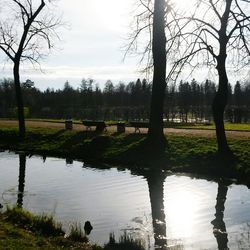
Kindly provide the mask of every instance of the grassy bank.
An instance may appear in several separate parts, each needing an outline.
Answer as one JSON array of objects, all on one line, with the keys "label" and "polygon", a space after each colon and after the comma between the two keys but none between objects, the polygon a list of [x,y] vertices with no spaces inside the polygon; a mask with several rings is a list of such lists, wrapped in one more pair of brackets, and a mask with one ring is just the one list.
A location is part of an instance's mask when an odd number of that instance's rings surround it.
[{"label": "grassy bank", "polygon": [[71,249],[94,250],[99,250],[104,249],[96,245],[92,245],[87,242],[87,238],[83,237],[77,241],[73,240],[69,237],[65,238],[64,236],[65,234],[62,228],[60,223],[55,222],[52,216],[46,215],[34,215],[29,212],[24,210],[20,208],[9,208],[4,212],[0,214],[0,249],[18,250],[19,249]]},{"label": "grassy bank", "polygon": [[120,238],[117,243],[112,233],[109,242],[102,247],[89,243],[87,238],[84,234],[79,226],[72,228],[66,238],[65,233],[62,228],[61,224],[55,221],[51,215],[35,215],[21,208],[15,207],[11,208],[7,207],[6,211],[0,213],[0,250],[19,250],[28,249],[32,250],[45,249],[69,249],[74,250],[78,249],[85,250],[123,250],[127,249],[134,250],[144,250],[141,241],[134,240],[126,234]]},{"label": "grassy bank", "polygon": [[30,154],[38,154],[48,156],[66,157],[66,158],[83,160],[89,162],[94,162],[109,163],[137,169],[143,167],[168,169],[173,171],[199,173],[200,174],[210,174],[220,176],[234,177],[246,181],[250,181],[250,141],[243,138],[233,139],[229,139],[229,144],[235,155],[234,159],[222,158],[216,154],[216,142],[215,138],[208,137],[167,135],[168,145],[164,153],[159,154],[150,148],[144,146],[145,134],[126,134],[108,133],[98,134],[93,131],[68,131],[56,129],[36,128],[28,128],[27,135],[24,141],[20,142],[18,138],[18,131],[16,127],[0,127],[0,149],[18,151],[24,151]]}]

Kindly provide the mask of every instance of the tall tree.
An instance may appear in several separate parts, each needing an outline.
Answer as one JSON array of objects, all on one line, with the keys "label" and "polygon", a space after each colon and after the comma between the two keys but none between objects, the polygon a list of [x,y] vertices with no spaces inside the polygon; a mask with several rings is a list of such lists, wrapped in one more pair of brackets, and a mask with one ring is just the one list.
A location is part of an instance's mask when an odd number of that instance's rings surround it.
[{"label": "tall tree", "polygon": [[[228,78],[226,68],[227,48],[227,44],[230,38],[227,34],[228,24],[231,8],[232,0],[227,0],[224,11],[221,16],[217,11],[216,7],[213,3],[212,0],[210,0],[210,4],[214,9],[215,13],[218,13],[218,18],[219,18],[220,22],[220,28],[217,30],[216,28],[218,43],[219,41],[219,50],[217,55],[214,54],[217,64],[216,68],[218,73],[219,79],[219,86],[214,99],[212,107],[214,119],[216,127],[216,132],[218,147],[218,151],[221,153],[229,153],[230,151],[227,141],[224,124],[224,114],[228,99]],[[215,53],[212,50],[211,53]]]},{"label": "tall tree", "polygon": [[144,71],[149,77],[153,72],[152,92],[150,105],[149,126],[147,141],[150,145],[154,145],[155,149],[160,150],[164,149],[166,142],[163,129],[163,111],[165,92],[168,80],[170,80],[174,72],[171,65],[167,70],[167,58],[172,58],[171,53],[176,54],[176,50],[179,46],[178,42],[179,38],[180,28],[175,20],[176,14],[170,0],[138,0],[139,4],[139,11],[135,16],[135,20],[127,50],[127,53],[132,51],[134,53],[136,52],[142,55],[141,62],[144,67]]},{"label": "tall tree", "polygon": [[[227,62],[238,65],[245,66],[248,64],[250,55],[250,44],[249,46],[250,31],[249,27],[250,23],[250,10],[248,5],[249,0],[205,0],[203,1],[197,1],[197,9],[188,17],[183,17],[178,19],[184,21],[185,31],[180,34],[183,44],[188,41],[185,47],[184,55],[176,63],[191,62],[195,59],[198,60],[196,65],[205,64],[208,66],[215,66],[218,74],[218,81],[219,85],[212,106],[214,119],[216,127],[216,132],[218,148],[218,152],[224,154],[231,153],[226,137],[224,123],[224,114],[228,99],[228,85]],[[189,25],[186,25],[186,20],[190,20]],[[203,52],[203,55],[199,57],[197,55]],[[204,62],[200,62],[203,58]]]},{"label": "tall tree", "polygon": [[164,135],[163,117],[163,113],[164,99],[166,87],[166,46],[165,23],[165,12],[166,4],[165,0],[155,0],[154,6],[153,29],[152,47],[153,59],[153,78],[152,91],[150,113],[149,126],[148,137],[148,141],[158,148],[164,148],[166,143],[166,139]]},{"label": "tall tree", "polygon": [[32,63],[38,63],[39,59],[45,55],[41,52],[45,50],[44,41],[47,45],[48,49],[52,48],[53,46],[51,38],[56,35],[55,30],[60,24],[60,20],[54,17],[54,15],[46,13],[42,15],[42,11],[47,4],[52,1],[40,0],[9,0],[3,8],[5,12],[2,16],[0,22],[0,48],[5,54],[13,63],[13,72],[15,87],[16,98],[18,110],[19,130],[19,134],[21,138],[24,138],[26,129],[25,124],[24,110],[23,99],[20,82],[20,67],[21,61],[28,60]]}]

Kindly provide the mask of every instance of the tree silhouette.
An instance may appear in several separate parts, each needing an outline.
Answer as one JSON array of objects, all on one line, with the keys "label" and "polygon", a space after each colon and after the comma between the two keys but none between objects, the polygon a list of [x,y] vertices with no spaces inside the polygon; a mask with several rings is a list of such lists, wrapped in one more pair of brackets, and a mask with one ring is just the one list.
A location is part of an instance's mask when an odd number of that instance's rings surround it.
[{"label": "tree silhouette", "polygon": [[[203,1],[197,1],[197,7],[194,12],[188,17],[181,17],[177,19],[183,27],[182,31],[179,35],[182,39],[182,43],[185,48],[180,59],[175,62],[176,66],[183,66],[183,62],[190,63],[197,59],[196,66],[206,63],[207,66],[215,66],[218,74],[218,79],[219,85],[212,106],[214,119],[216,127],[216,132],[218,148],[218,152],[224,154],[231,154],[226,137],[224,125],[224,114],[228,99],[228,78],[226,66],[228,61],[235,66],[238,65],[245,66],[249,63],[250,51],[249,42],[250,32],[249,28],[250,22],[249,1],[231,0],[205,0]],[[190,21],[188,26],[186,20]]]},{"label": "tree silhouette", "polygon": [[164,135],[163,126],[163,110],[164,100],[166,85],[166,46],[165,23],[165,12],[166,4],[165,0],[155,0],[154,6],[153,29],[152,45],[153,61],[153,76],[152,91],[150,111],[149,125],[148,136],[147,138],[150,144],[159,149],[165,148],[166,143],[166,139]]},{"label": "tree silhouette", "polygon": [[[179,46],[177,40],[179,37],[175,35],[180,32],[178,26],[175,21],[175,12],[170,3],[170,0],[139,0],[139,12],[135,16],[135,26],[133,27],[126,53],[131,52],[136,53],[136,52],[142,55],[141,62],[145,63],[144,72],[149,75],[153,73],[152,89],[150,105],[149,126],[147,140],[148,144],[153,146],[155,150],[164,150],[166,144],[166,140],[163,129],[163,122],[164,102],[167,83],[170,79],[173,72],[171,69],[167,71],[166,67],[167,65],[167,59],[171,58],[170,54]],[[168,39],[166,36],[167,33]]]},{"label": "tree silhouette", "polygon": [[40,0],[39,4],[33,0],[10,0],[3,8],[7,8],[8,16],[4,15],[5,19],[0,22],[0,48],[5,54],[13,63],[13,71],[15,87],[16,98],[18,110],[19,130],[19,134],[22,139],[25,135],[25,123],[23,99],[20,83],[20,65],[22,61],[27,60],[33,64],[38,63],[40,58],[44,56],[43,52],[45,47],[43,43],[47,44],[48,49],[53,48],[52,37],[56,35],[55,30],[60,24],[60,20],[55,18],[54,15],[45,14],[41,15],[42,11],[47,4],[47,0]]}]

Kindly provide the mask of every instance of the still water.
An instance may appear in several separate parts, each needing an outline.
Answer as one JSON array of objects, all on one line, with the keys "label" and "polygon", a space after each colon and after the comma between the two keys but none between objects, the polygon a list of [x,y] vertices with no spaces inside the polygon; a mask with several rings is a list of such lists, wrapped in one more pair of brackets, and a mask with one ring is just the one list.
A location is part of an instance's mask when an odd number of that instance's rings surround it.
[{"label": "still water", "polygon": [[215,181],[194,178],[183,175],[174,175],[167,172],[159,171],[152,172],[145,170],[136,173],[129,170],[119,170],[115,168],[102,169],[98,166],[89,166],[77,161],[72,162],[55,158],[42,158],[38,156],[27,157],[9,152],[0,152],[0,204],[18,204],[35,213],[49,213],[54,215],[57,220],[62,222],[66,231],[71,223],[79,222],[83,225],[86,220],[90,220],[94,228],[89,237],[92,242],[103,244],[108,241],[109,233],[114,232],[117,238],[125,232],[139,238],[143,239],[146,249],[166,249],[162,247],[168,245],[167,249],[250,249],[250,191],[246,186],[233,184],[232,181],[219,180]]}]

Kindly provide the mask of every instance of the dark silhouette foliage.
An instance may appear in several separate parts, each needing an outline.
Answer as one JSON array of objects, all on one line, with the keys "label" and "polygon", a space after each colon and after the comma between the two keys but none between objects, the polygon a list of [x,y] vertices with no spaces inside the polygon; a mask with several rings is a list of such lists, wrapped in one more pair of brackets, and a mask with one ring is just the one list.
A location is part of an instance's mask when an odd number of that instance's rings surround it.
[{"label": "dark silhouette foliage", "polygon": [[[113,87],[109,88],[100,89],[97,84],[90,89],[84,89],[80,88],[74,89],[68,81],[62,90],[49,89],[42,91],[36,88],[31,80],[26,80],[21,86],[24,97],[24,103],[26,116],[30,118],[61,119],[76,118],[74,119],[106,120],[147,120],[149,117],[149,107],[151,92],[151,84],[144,80],[139,79],[134,82],[113,84],[110,80],[108,84],[112,83]],[[194,79],[190,82],[181,80],[179,84],[168,85],[166,91],[166,99],[164,105],[164,120],[171,122],[211,122],[213,119],[211,106],[217,87],[215,83],[209,80],[199,83]],[[250,121],[250,82],[237,82],[233,87],[229,84],[229,103],[225,112],[225,119],[230,122],[239,123],[246,123]],[[14,118],[16,110],[13,81],[9,79],[4,79],[0,81],[0,117],[5,118]]]}]

